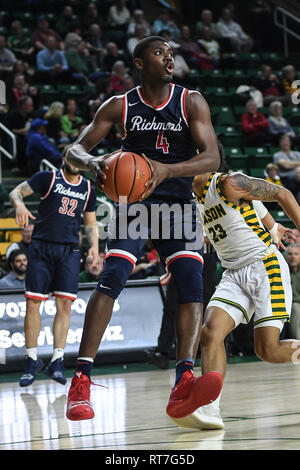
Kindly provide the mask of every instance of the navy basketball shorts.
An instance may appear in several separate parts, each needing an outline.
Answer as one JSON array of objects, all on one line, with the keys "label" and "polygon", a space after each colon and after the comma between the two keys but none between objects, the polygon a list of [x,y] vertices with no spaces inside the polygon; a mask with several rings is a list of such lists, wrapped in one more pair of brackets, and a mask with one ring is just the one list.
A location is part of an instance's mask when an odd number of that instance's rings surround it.
[{"label": "navy basketball shorts", "polygon": [[42,240],[33,239],[30,244],[25,282],[25,297],[38,300],[47,300],[49,295],[75,300],[77,295],[79,279],[80,261],[80,249],[71,245],[57,244]]},{"label": "navy basketball shorts", "polygon": [[165,265],[166,272],[160,279],[162,285],[167,285],[172,276],[178,291],[180,303],[203,302],[203,294],[202,271],[203,266],[202,249],[202,227],[197,217],[196,205],[190,201],[178,203],[152,200],[148,200],[127,206],[117,206],[116,214],[109,226],[104,268],[101,273],[96,289],[116,299],[124,287],[129,276],[139,257],[143,255],[146,242],[150,238]]}]

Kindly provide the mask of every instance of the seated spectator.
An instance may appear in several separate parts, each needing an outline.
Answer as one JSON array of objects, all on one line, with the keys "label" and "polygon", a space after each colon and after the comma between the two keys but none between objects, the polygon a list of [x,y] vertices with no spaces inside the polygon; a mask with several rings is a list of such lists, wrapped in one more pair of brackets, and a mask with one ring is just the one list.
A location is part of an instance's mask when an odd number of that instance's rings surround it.
[{"label": "seated spectator", "polygon": [[135,267],[131,271],[129,279],[131,280],[136,279],[144,279],[152,275],[153,275],[154,266],[158,263],[153,261],[152,260],[148,261],[146,255],[143,256],[137,260]]},{"label": "seated spectator", "polygon": [[200,34],[200,38],[198,42],[203,49],[214,61],[214,65],[217,66],[219,65],[221,54],[220,46],[217,40],[213,38],[213,34],[211,29],[206,26],[201,30]]},{"label": "seated spectator", "polygon": [[279,169],[279,175],[284,185],[286,184],[287,177],[295,176],[295,171],[300,165],[300,152],[291,150],[291,139],[289,135],[282,135],[279,141],[280,151],[273,154],[273,162],[278,165]]},{"label": "seated spectator", "polygon": [[87,256],[85,262],[85,270],[81,272],[80,273],[79,278],[79,282],[82,283],[93,282],[98,281],[101,271],[102,273],[104,262],[104,253],[99,253],[99,259],[95,261],[94,261],[92,257]]},{"label": "seated spectator", "polygon": [[295,132],[291,126],[288,121],[282,114],[282,103],[278,101],[273,101],[269,107],[269,116],[268,120],[269,124],[269,132],[273,137],[273,141],[274,145],[278,145],[280,137],[285,134],[289,135],[292,141],[292,145],[296,145],[296,146],[300,145],[300,136],[297,136]]},{"label": "seated spectator", "polygon": [[11,109],[18,107],[20,103],[21,97],[31,97],[33,101],[36,110],[39,106],[39,92],[36,86],[31,86],[27,83],[26,83],[24,75],[20,74],[15,74],[13,81],[13,86],[7,90],[7,103]]},{"label": "seated spectator", "polygon": [[133,36],[129,38],[127,42],[127,46],[128,52],[132,55],[134,49],[138,42],[142,40],[142,39],[146,37],[145,29],[143,25],[141,25],[137,24],[135,28],[135,32]]},{"label": "seated spectator", "polygon": [[123,87],[124,93],[128,92],[129,91],[135,87],[136,85],[133,77],[129,75],[126,75],[124,78],[123,83]]},{"label": "seated spectator", "polygon": [[46,134],[46,130],[45,126],[49,123],[39,118],[37,118],[32,121],[30,129],[27,134],[26,138],[27,142],[26,149],[26,154],[28,165],[29,170],[31,174],[32,174],[39,170],[39,165],[41,160],[45,158],[58,168],[61,164],[62,160],[61,155],[58,150],[57,147],[50,142]]},{"label": "seated spectator", "polygon": [[288,245],[285,254],[285,258],[289,266],[290,274],[291,278],[292,298],[292,302],[290,320],[288,326],[288,331],[287,338],[300,340],[300,244],[296,243]]},{"label": "seated spectator", "polygon": [[74,14],[73,9],[71,5],[65,5],[63,10],[57,21],[56,25],[56,29],[60,36],[63,38],[67,35],[70,30],[71,32],[73,28],[77,26],[79,21],[77,16],[75,15]]},{"label": "seated spectator", "polygon": [[57,80],[62,82],[66,81],[68,82],[70,78],[70,74],[67,61],[65,55],[63,51],[57,49],[56,44],[57,43],[55,37],[51,36],[47,39],[47,46],[41,50],[37,54],[37,66],[36,79],[41,82],[46,83],[50,83]]},{"label": "seated spectator", "polygon": [[71,98],[67,100],[66,107],[66,114],[62,115],[61,124],[62,129],[65,134],[70,140],[72,142],[76,140],[80,133],[84,124],[81,117],[77,115],[77,105],[74,99]]},{"label": "seated spectator", "polygon": [[22,60],[17,59],[13,66],[13,76],[17,74],[21,74],[25,76],[25,81],[29,83],[30,85],[34,85],[34,80],[35,72],[34,68],[27,63]]},{"label": "seated spectator", "polygon": [[20,242],[14,242],[7,248],[6,253],[5,255],[7,260],[8,260],[12,252],[16,250],[22,250],[27,256],[28,254],[29,246],[32,238],[32,234],[34,229],[34,225],[33,223],[29,223],[26,227],[23,228],[21,232],[21,236],[22,238]]},{"label": "seated spectator", "polygon": [[73,47],[66,52],[66,57],[69,69],[72,75],[72,78],[79,83],[87,84],[91,81],[95,81],[102,77],[106,73],[102,72],[97,72],[94,65],[88,49],[85,42],[81,41],[75,50]]},{"label": "seated spectator", "polygon": [[103,20],[103,16],[99,14],[98,9],[95,3],[91,2],[90,2],[84,10],[84,13],[83,18],[81,22],[82,28],[83,31],[87,31],[91,24],[99,24],[102,28],[104,25]]},{"label": "seated spectator", "polygon": [[124,80],[127,75],[127,70],[125,66],[123,61],[116,61],[113,66],[112,72],[110,77],[112,85],[112,88],[113,92],[118,93],[124,92]]},{"label": "seated spectator", "polygon": [[81,29],[78,25],[71,30],[71,31],[66,34],[64,41],[64,49],[65,53],[70,49],[76,49],[81,42],[82,40]]},{"label": "seated spectator", "polygon": [[268,105],[274,101],[280,101],[283,105],[287,105],[290,103],[290,99],[285,93],[284,87],[277,76],[272,72],[271,66],[267,65],[262,65],[260,71],[259,77],[253,80],[253,86],[262,92],[264,101],[264,106]]},{"label": "seated spectator", "polygon": [[9,129],[16,135],[17,155],[17,165],[20,170],[26,175],[27,167],[25,150],[26,146],[26,136],[29,130],[33,112],[34,108],[32,98],[25,96],[20,99],[19,105],[17,108],[11,109],[8,113],[6,122]]},{"label": "seated spectator", "polygon": [[204,28],[207,27],[211,30],[213,39],[218,39],[219,35],[220,36],[218,28],[216,23],[213,22],[213,15],[212,11],[208,9],[204,9],[201,13],[201,20],[196,23],[195,29],[196,35],[200,38],[201,33]]},{"label": "seated spectator", "polygon": [[292,65],[287,65],[282,68],[282,81],[286,95],[292,100],[292,94],[298,89],[297,86],[293,86],[293,82],[295,81],[296,77],[295,67]]},{"label": "seated spectator", "polygon": [[101,67],[104,56],[106,52],[105,48],[108,41],[107,41],[103,35],[102,30],[98,24],[92,24],[89,28],[89,33],[86,39],[86,44],[88,48],[95,67]]},{"label": "seated spectator", "polygon": [[7,81],[9,77],[13,70],[13,66],[16,62],[16,58],[13,52],[6,47],[6,39],[4,35],[0,35],[0,79]]},{"label": "seated spectator", "polygon": [[47,135],[59,148],[71,142],[68,137],[62,129],[61,121],[64,114],[64,103],[56,101],[52,102],[48,110],[42,118],[48,122],[47,127]]},{"label": "seated spectator", "polygon": [[199,44],[192,39],[190,27],[187,25],[182,25],[180,31],[180,38],[176,41],[180,44],[180,49],[189,66],[196,66],[199,70],[206,69],[213,69],[215,62],[213,58],[203,51]]},{"label": "seated spectator", "polygon": [[98,100],[102,103],[113,96],[112,83],[109,76],[101,78],[96,82],[95,87],[95,93],[93,97],[94,100]]},{"label": "seated spectator", "polygon": [[252,38],[245,33],[240,25],[232,19],[232,14],[230,8],[223,8],[221,16],[217,24],[218,29],[220,37],[223,38],[229,39],[232,47],[235,52],[240,53],[245,53],[250,52],[253,46],[254,42]]},{"label": "seated spectator", "polygon": [[270,163],[266,165],[265,172],[267,176],[265,177],[266,181],[276,184],[280,186],[283,186],[282,182],[280,178],[277,165],[273,163]]},{"label": "seated spectator", "polygon": [[196,85],[193,79],[190,75],[190,69],[181,52],[180,51],[180,45],[171,40],[169,43],[173,49],[174,65],[174,72],[173,74],[174,80],[173,82],[185,87],[192,86]]},{"label": "seated spectator", "polygon": [[31,41],[33,45],[37,51],[47,48],[48,44],[48,40],[50,37],[55,39],[55,49],[63,49],[64,44],[60,35],[54,30],[49,28],[49,22],[45,16],[39,16],[37,23],[37,28],[33,32],[31,36]]},{"label": "seated spectator", "polygon": [[27,258],[26,253],[21,250],[16,250],[11,253],[8,263],[10,271],[8,274],[0,279],[0,289],[25,288],[25,278],[27,266]]},{"label": "seated spectator", "polygon": [[113,65],[117,60],[122,60],[125,64],[127,68],[129,66],[129,62],[127,56],[119,49],[118,45],[114,42],[108,42],[106,46],[106,54],[103,61],[103,69],[108,72],[111,73]]},{"label": "seated spectator", "polygon": [[13,52],[16,56],[25,60],[30,60],[33,58],[34,48],[32,44],[30,36],[24,34],[23,26],[20,20],[14,20],[11,25],[11,33],[8,38],[7,42],[8,46]]},{"label": "seated spectator", "polygon": [[246,138],[246,146],[264,146],[268,142],[270,142],[269,125],[268,121],[262,113],[258,112],[256,104],[254,100],[249,100],[246,105],[246,110],[247,112],[242,115],[242,130]]},{"label": "seated spectator", "polygon": [[143,10],[139,9],[135,9],[133,13],[131,20],[128,25],[127,34],[128,37],[134,36],[135,32],[135,28],[137,25],[141,25],[144,27],[145,35],[145,36],[149,36],[153,33],[152,28],[149,22],[145,19]]},{"label": "seated spectator", "polygon": [[131,18],[130,12],[126,6],[126,0],[116,0],[113,5],[111,5],[108,11],[108,23],[110,27],[126,31]]},{"label": "seated spectator", "polygon": [[299,205],[300,205],[300,164],[295,170],[293,175],[287,177],[285,181],[285,187],[290,190],[293,194]]},{"label": "seated spectator", "polygon": [[6,213],[4,202],[8,202],[9,200],[9,194],[6,188],[0,183],[0,217],[5,217]]},{"label": "seated spectator", "polygon": [[167,9],[163,9],[160,13],[158,18],[155,19],[153,23],[152,27],[154,34],[159,34],[159,32],[166,29],[166,30],[170,31],[171,37],[172,39],[176,40],[180,35],[180,30],[176,23],[170,17],[169,11]]}]

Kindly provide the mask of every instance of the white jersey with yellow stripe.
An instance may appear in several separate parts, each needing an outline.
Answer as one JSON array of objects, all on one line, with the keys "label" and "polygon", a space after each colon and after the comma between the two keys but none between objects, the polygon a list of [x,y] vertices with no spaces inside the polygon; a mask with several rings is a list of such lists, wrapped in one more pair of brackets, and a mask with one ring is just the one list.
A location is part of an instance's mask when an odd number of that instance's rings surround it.
[{"label": "white jersey with yellow stripe", "polygon": [[203,225],[206,234],[216,251],[223,267],[230,269],[238,269],[265,257],[274,252],[276,248],[269,233],[263,226],[257,213],[259,201],[249,201],[249,205],[245,207],[241,207],[232,203],[223,195],[219,184],[222,173],[212,173],[209,178],[205,187],[201,198],[197,197],[198,202],[202,205],[200,215]]}]

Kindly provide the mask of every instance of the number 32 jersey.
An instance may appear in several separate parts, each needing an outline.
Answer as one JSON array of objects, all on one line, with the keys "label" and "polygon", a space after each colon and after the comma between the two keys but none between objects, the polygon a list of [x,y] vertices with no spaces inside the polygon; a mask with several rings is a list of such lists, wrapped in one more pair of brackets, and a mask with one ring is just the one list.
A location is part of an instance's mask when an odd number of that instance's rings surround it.
[{"label": "number 32 jersey", "polygon": [[72,183],[68,181],[62,169],[50,171],[40,171],[31,176],[27,181],[32,190],[40,194],[40,203],[38,209],[38,213],[32,238],[39,239],[55,243],[75,245],[78,246],[82,212],[94,212],[96,201],[95,191],[91,186],[91,182],[80,175],[77,183]]},{"label": "number 32 jersey", "polygon": [[[144,154],[151,159],[166,164],[178,163],[190,159],[196,155],[197,149],[191,138],[185,104],[187,89],[171,83],[169,95],[165,102],[155,107],[148,103],[144,97],[140,86],[134,88],[125,94],[123,98],[123,135],[122,150],[135,152],[140,155]],[[174,178],[163,181],[152,193],[151,198],[167,200],[192,200],[192,178],[186,178]]]},{"label": "number 32 jersey", "polygon": [[219,181],[222,173],[212,173],[210,176],[204,189],[202,198],[196,198],[200,203],[200,214],[205,232],[210,241],[216,250],[221,263],[224,268],[233,269],[238,269],[254,262],[274,252],[276,248],[268,231],[263,227],[257,214],[257,210],[259,210],[260,201],[251,201],[248,206],[244,207],[237,206],[226,199],[220,188]]}]

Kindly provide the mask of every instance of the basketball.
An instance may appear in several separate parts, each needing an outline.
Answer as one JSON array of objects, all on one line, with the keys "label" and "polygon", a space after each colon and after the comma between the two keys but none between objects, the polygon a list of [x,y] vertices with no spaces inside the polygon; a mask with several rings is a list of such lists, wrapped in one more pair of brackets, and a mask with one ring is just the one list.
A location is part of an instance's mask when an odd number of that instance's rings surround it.
[{"label": "basketball", "polygon": [[151,178],[152,174],[150,166],[146,160],[139,155],[132,152],[123,152],[119,151],[109,157],[106,161],[108,168],[106,171],[106,179],[104,182],[103,192],[113,201],[118,202],[120,197],[127,197],[127,203],[131,203],[139,201],[145,190],[145,183]]}]

